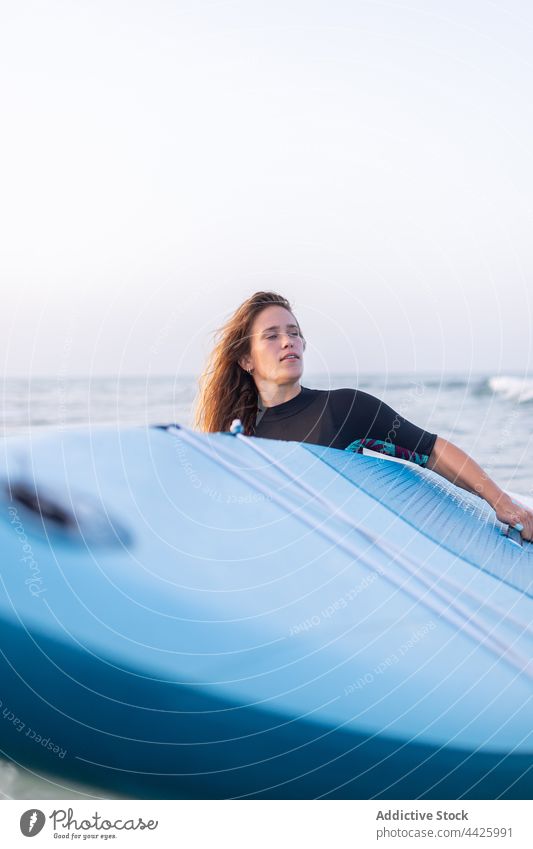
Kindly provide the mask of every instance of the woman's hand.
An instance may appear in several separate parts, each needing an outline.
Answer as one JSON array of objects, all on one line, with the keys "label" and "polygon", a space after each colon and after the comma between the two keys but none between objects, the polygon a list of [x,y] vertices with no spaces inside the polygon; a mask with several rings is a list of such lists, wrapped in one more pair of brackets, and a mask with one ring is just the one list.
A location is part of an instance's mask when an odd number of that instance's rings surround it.
[{"label": "woman's hand", "polygon": [[479,465],[460,448],[438,436],[427,463],[426,467],[438,473],[456,485],[481,497],[493,508],[499,521],[512,526],[521,525],[518,529],[521,534],[522,538],[529,541],[533,541],[533,511],[515,501],[497,485]]},{"label": "woman's hand", "polygon": [[517,525],[522,525],[522,528],[517,528],[521,533],[522,538],[529,541],[533,540],[533,511],[515,501],[506,493],[502,493],[496,502],[492,505],[497,517],[500,522],[507,524],[513,527]]}]

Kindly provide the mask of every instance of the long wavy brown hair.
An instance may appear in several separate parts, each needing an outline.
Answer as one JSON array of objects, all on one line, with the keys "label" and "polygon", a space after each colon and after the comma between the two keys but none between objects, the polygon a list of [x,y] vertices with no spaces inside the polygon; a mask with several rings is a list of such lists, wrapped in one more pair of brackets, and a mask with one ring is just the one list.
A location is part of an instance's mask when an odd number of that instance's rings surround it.
[{"label": "long wavy brown hair", "polygon": [[251,328],[256,316],[265,308],[273,305],[282,307],[293,313],[289,300],[274,292],[268,291],[255,293],[240,305],[227,322],[215,332],[215,345],[199,381],[199,390],[195,411],[195,427],[206,432],[229,431],[233,419],[240,418],[246,435],[253,435],[258,406],[258,393],[253,377],[239,365],[239,361],[250,353]]}]

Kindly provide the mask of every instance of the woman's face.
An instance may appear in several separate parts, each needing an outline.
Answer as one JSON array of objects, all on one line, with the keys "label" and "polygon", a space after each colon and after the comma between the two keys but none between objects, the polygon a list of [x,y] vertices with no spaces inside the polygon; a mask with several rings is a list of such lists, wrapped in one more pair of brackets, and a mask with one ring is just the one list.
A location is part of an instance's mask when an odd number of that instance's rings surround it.
[{"label": "woman's face", "polygon": [[250,355],[241,361],[241,365],[248,370],[252,368],[253,377],[257,380],[274,382],[280,385],[299,380],[303,372],[303,358],[304,342],[295,318],[291,312],[280,306],[275,305],[264,308],[256,317],[252,325],[250,343]]}]

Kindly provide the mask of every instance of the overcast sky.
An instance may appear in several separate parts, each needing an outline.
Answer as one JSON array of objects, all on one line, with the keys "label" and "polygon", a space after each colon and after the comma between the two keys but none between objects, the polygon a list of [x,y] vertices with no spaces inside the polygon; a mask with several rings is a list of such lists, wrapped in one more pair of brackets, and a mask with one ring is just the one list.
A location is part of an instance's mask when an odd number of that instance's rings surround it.
[{"label": "overcast sky", "polygon": [[291,300],[307,338],[306,372],[423,371],[527,372],[532,366],[533,41],[533,4],[516,0],[411,0],[407,3],[352,0],[239,0],[230,3],[195,0],[0,0],[0,177],[0,361],[6,375],[196,373],[201,369],[215,330],[246,296],[259,289],[276,289]]}]

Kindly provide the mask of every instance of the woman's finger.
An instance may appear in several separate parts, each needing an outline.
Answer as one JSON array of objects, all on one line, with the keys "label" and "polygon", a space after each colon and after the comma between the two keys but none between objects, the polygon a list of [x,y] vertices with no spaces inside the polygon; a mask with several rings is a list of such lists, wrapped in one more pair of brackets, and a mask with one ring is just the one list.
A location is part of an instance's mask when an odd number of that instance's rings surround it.
[{"label": "woman's finger", "polygon": [[529,510],[523,523],[524,525],[524,530],[522,534],[524,538],[530,541],[533,540],[533,515]]},{"label": "woman's finger", "polygon": [[522,538],[531,541],[533,538],[533,512],[524,507],[520,511],[517,518],[517,522],[515,522],[514,526],[521,534]]}]

